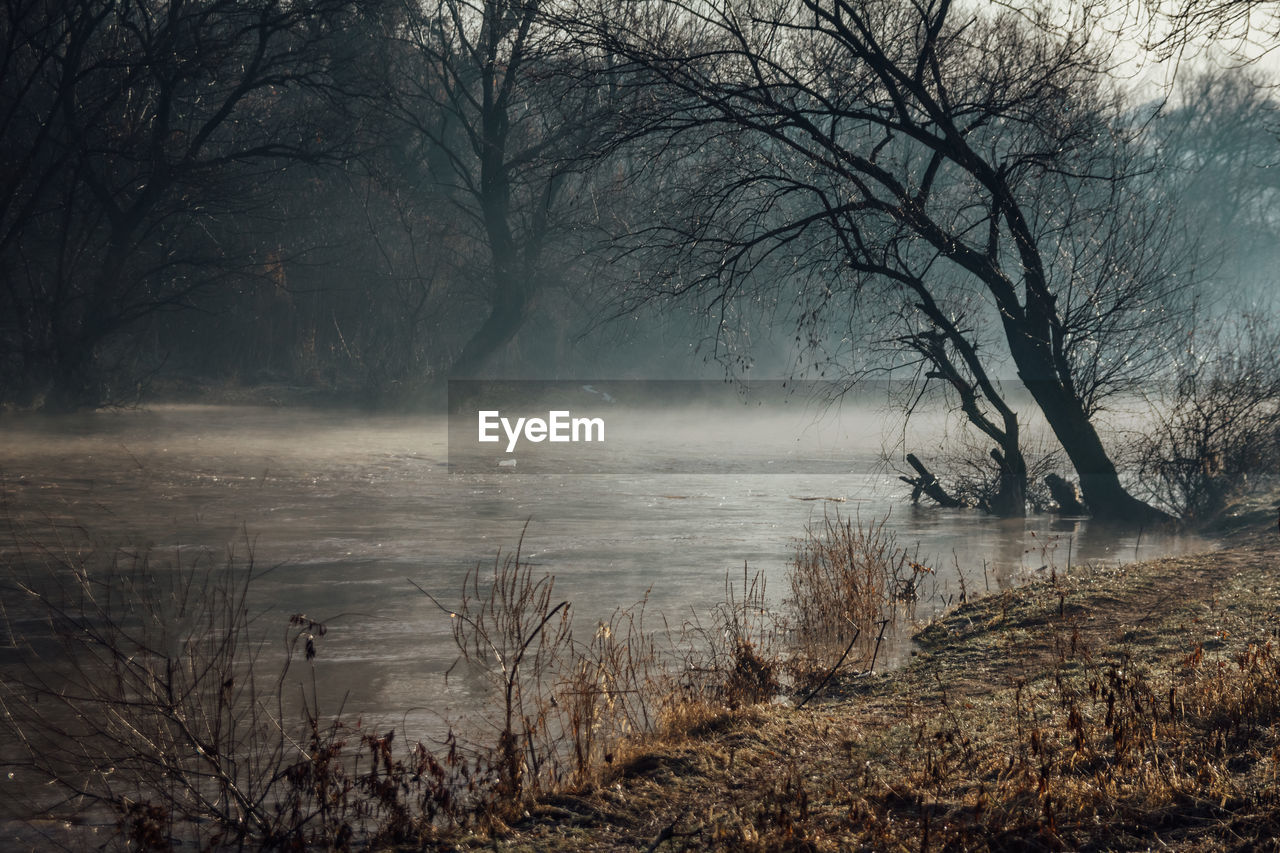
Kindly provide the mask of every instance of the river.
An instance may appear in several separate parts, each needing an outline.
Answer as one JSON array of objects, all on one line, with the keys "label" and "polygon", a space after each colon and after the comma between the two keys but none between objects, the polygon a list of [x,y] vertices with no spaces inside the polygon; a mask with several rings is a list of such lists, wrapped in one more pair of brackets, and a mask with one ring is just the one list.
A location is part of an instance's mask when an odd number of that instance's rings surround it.
[{"label": "river", "polygon": [[[972,512],[910,506],[904,485],[880,462],[887,414],[876,407],[848,407],[835,414],[798,413],[794,421],[725,419],[737,426],[680,431],[663,422],[650,425],[655,458],[610,474],[529,474],[514,466],[462,473],[449,471],[444,417],[243,406],[168,405],[62,417],[8,416],[0,423],[4,509],[13,531],[3,549],[67,551],[149,548],[157,564],[233,552],[271,570],[254,585],[253,604],[284,625],[290,613],[303,612],[329,626],[318,653],[325,695],[345,698],[346,712],[404,723],[411,733],[437,730],[443,717],[465,719],[476,699],[467,681],[442,677],[456,658],[447,617],[409,583],[414,581],[446,603],[456,601],[464,573],[515,547],[527,522],[523,556],[556,579],[557,597],[571,600],[579,620],[592,620],[649,595],[648,611],[675,623],[704,614],[724,596],[726,578],[741,578],[744,566],[764,574],[774,604],[786,595],[786,564],[806,526],[828,512],[869,521],[886,517],[899,542],[938,572],[917,614],[922,618],[967,594],[990,592],[1069,563],[1114,562],[1205,546],[1193,537],[1122,534],[1044,515],[1003,521]],[[731,434],[735,453],[760,462],[726,474],[694,463],[724,449]],[[783,465],[775,475],[768,464],[798,449],[825,473]],[[890,665],[909,649],[904,629],[882,658]]]}]

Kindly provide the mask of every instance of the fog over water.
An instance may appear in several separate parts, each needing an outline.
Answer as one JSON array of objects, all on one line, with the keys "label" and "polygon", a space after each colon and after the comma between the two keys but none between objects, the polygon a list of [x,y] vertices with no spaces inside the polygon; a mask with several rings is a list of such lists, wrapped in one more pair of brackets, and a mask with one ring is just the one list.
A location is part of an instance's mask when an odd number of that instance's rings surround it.
[{"label": "fog over water", "polygon": [[[80,551],[90,546],[150,549],[158,565],[208,549],[220,563],[228,547],[241,558],[251,549],[258,568],[274,567],[254,587],[254,607],[271,609],[264,624],[282,633],[289,614],[302,612],[329,625],[318,655],[323,692],[335,705],[345,694],[348,713],[407,721],[411,735],[438,731],[441,713],[458,720],[474,706],[474,683],[442,675],[456,659],[448,618],[409,583],[410,578],[447,604],[456,602],[466,570],[514,548],[527,521],[524,554],[539,570],[556,575],[556,597],[569,599],[584,626],[648,595],[652,627],[702,617],[724,596],[726,576],[740,585],[744,566],[765,573],[772,602],[786,598],[786,564],[806,526],[829,512],[871,521],[886,516],[900,543],[937,571],[935,588],[926,587],[918,617],[957,600],[963,587],[971,594],[993,591],[1042,573],[1041,566],[1120,561],[1204,546],[1196,538],[1114,533],[1046,515],[1005,521],[969,511],[910,506],[895,473],[880,462],[888,420],[876,407],[849,406],[823,414],[802,408],[785,417],[754,417],[729,410],[720,421],[700,411],[692,421],[675,413],[631,412],[632,428],[653,437],[650,460],[638,459],[633,472],[569,475],[522,473],[518,466],[467,473],[449,472],[444,417],[223,406],[158,406],[151,409],[61,417],[9,417],[0,456],[5,512],[16,530],[4,549]],[[726,449],[754,463],[724,475],[704,461]],[[885,655],[892,663],[909,652],[905,629]],[[10,610],[8,629],[23,630],[23,615]],[[765,473],[774,457],[786,473]]]}]

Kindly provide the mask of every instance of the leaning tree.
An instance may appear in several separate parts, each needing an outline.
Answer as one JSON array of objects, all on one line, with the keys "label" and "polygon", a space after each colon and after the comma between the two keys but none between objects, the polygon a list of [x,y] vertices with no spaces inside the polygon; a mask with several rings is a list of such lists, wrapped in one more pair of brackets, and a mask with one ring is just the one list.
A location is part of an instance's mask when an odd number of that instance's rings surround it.
[{"label": "leaning tree", "polygon": [[1183,284],[1168,268],[1169,220],[1153,207],[1135,163],[1139,149],[1119,118],[1119,103],[1104,87],[1106,59],[1088,40],[1089,26],[1064,27],[1048,11],[1031,9],[985,12],[939,0],[780,0],[694,4],[655,0],[651,27],[596,32],[638,69],[645,86],[662,81],[669,136],[697,140],[733,138],[740,152],[680,200],[677,218],[641,231],[638,243],[665,252],[680,251],[688,262],[664,264],[673,274],[640,289],[638,299],[660,294],[713,294],[705,304],[718,308],[736,299],[777,299],[790,306],[802,326],[858,310],[891,323],[887,337],[922,366],[923,377],[945,382],[972,423],[995,443],[1001,483],[999,511],[1021,513],[1026,481],[1018,415],[992,374],[1008,363],[1038,406],[1079,475],[1085,500],[1099,517],[1142,523],[1167,517],[1128,493],[1093,421],[1104,399],[1141,373],[1163,305]]}]

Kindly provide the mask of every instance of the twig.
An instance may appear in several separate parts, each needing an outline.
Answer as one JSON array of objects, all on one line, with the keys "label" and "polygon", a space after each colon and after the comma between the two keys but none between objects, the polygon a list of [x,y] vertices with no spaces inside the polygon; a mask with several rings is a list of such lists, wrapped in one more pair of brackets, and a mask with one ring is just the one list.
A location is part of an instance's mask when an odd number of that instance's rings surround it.
[{"label": "twig", "polygon": [[661,844],[666,841],[671,839],[675,833],[675,828],[679,821],[685,817],[687,809],[680,812],[673,821],[664,828],[649,845],[646,849],[645,853],[654,853]]},{"label": "twig", "polygon": [[868,672],[870,673],[874,673],[875,662],[878,656],[878,651],[881,645],[882,639],[889,620],[885,619],[880,622],[880,631],[875,646],[871,663]]},{"label": "twig", "polygon": [[858,639],[860,635],[860,628],[857,628],[853,637],[836,663],[817,686],[810,691],[801,702],[796,705],[797,710],[803,707],[828,683],[842,664]]}]

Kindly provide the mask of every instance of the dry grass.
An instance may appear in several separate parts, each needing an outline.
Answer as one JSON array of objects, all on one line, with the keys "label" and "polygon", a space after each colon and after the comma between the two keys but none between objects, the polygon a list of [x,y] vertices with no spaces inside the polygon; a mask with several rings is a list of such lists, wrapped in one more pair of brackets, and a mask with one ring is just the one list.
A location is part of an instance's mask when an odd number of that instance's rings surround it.
[{"label": "dry grass", "polygon": [[884,628],[895,620],[901,611],[912,612],[921,581],[933,572],[913,558],[909,552],[898,545],[894,533],[886,527],[887,519],[872,522],[843,518],[838,513],[809,528],[798,544],[788,575],[790,587],[784,624],[790,667],[800,685],[811,685],[841,665],[864,669],[873,668]]},{"label": "dry grass", "polygon": [[[323,644],[324,627],[299,614],[288,621],[281,660],[245,633],[243,584],[216,591],[207,565],[158,588],[147,563],[129,564],[116,582],[78,575],[76,607],[50,610],[48,618],[68,660],[85,661],[77,681],[27,680],[28,692],[6,690],[7,721],[29,740],[32,767],[118,814],[120,847],[166,850],[179,840],[254,848],[467,847],[500,844],[507,849],[791,850],[1104,849],[1264,849],[1280,831],[1280,670],[1274,543],[1257,539],[1234,550],[1113,570],[1077,569],[1034,585],[965,604],[918,636],[919,652],[904,670],[871,675],[850,639],[898,613],[927,574],[879,524],[863,525],[836,517],[799,542],[788,602],[773,613],[760,575],[725,580],[725,601],[700,623],[651,631],[643,603],[598,622],[582,642],[550,576],[535,574],[517,549],[472,572],[451,615],[460,654],[493,681],[488,727],[473,727],[436,749],[358,728],[308,702],[301,730],[270,708],[284,679],[266,664],[304,669]],[[35,701],[58,697],[87,732],[40,728]],[[200,591],[194,627],[175,644],[171,604]],[[810,698],[819,675],[823,698],[798,708],[774,701],[782,692]]]},{"label": "dry grass", "polygon": [[697,620],[684,624],[668,641],[676,654],[663,663],[663,669],[672,680],[657,692],[670,698],[664,701],[669,706],[707,706],[734,708],[768,701],[782,693],[782,649],[778,616],[768,604],[767,587],[763,573],[752,574],[744,562],[740,587],[726,573],[724,581],[724,599],[709,612],[707,623]]},{"label": "dry grass", "polygon": [[1256,542],[1230,551],[1109,570],[1087,570],[964,605],[922,634],[920,652],[906,669],[885,676],[835,679],[839,697],[801,710],[762,705],[716,715],[698,724],[697,735],[653,742],[582,808],[573,827],[531,819],[506,839],[509,849],[647,848],[666,850],[1104,850],[1117,849],[1272,850],[1280,830],[1280,672],[1277,662],[1276,544]]},{"label": "dry grass", "polygon": [[514,552],[496,556],[490,573],[478,566],[467,574],[458,606],[449,609],[423,590],[450,618],[461,664],[488,676],[492,685],[489,704],[461,730],[482,774],[468,782],[475,808],[484,814],[486,823],[499,824],[531,805],[537,797],[591,784],[599,770],[615,761],[615,751],[627,740],[653,730],[672,694],[669,677],[661,667],[656,635],[644,628],[645,601],[598,621],[587,641],[577,641],[571,603],[555,600],[553,576],[535,573],[522,556],[523,534]]}]

